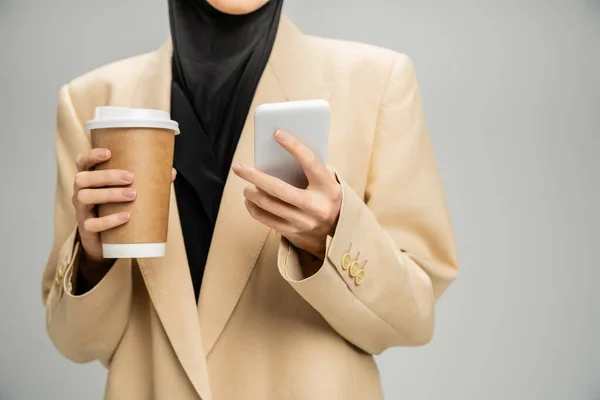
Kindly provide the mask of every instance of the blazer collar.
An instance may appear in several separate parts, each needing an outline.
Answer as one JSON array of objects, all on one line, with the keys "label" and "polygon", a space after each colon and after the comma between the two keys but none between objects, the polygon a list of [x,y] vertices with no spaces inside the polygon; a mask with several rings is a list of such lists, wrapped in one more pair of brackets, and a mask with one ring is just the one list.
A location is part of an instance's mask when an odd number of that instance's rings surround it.
[{"label": "blazer collar", "polygon": [[313,38],[302,33],[287,16],[282,15],[276,38],[269,62],[276,79],[287,101],[315,99],[329,99],[333,86],[333,79],[330,68],[326,68],[326,63],[328,56],[326,49],[314,42]]},{"label": "blazer collar", "polygon": [[[139,259],[138,263],[150,297],[177,356],[199,395],[204,399],[210,399],[210,395],[206,359],[220,336],[236,305],[250,276],[270,230],[251,218],[244,205],[243,190],[245,183],[230,172],[225,186],[205,270],[199,302],[195,302],[174,191],[172,187],[166,257],[157,259]],[[254,111],[258,104],[316,98],[329,98],[332,87],[328,69],[323,67],[323,57],[310,43],[309,38],[303,35],[286,16],[282,15],[272,53],[259,83],[232,162],[253,165],[253,139]],[[135,87],[131,102],[132,107],[159,109],[170,111],[170,104],[172,44],[169,40],[156,51],[152,53]]]}]

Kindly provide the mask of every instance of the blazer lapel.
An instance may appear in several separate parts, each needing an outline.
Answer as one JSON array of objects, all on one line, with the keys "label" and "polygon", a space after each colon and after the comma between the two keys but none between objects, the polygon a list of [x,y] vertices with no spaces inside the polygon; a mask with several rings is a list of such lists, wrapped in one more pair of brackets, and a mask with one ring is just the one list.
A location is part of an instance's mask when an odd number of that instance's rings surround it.
[{"label": "blazer lapel", "polygon": [[[256,221],[249,215],[244,204],[243,190],[246,183],[230,172],[225,186],[204,274],[198,306],[198,311],[206,355],[210,352],[231,314],[244,288],[270,229]],[[268,64],[259,83],[232,162],[247,165],[253,165],[254,145],[254,123],[253,110],[261,103],[284,101],[285,99],[278,86],[275,78]]]},{"label": "blazer lapel", "polygon": [[[205,354],[209,355],[231,315],[247,283],[270,230],[252,218],[244,205],[243,189],[248,184],[230,172],[225,186],[204,274],[198,306],[199,319],[203,335]],[[259,83],[232,162],[252,166],[254,162],[254,111],[259,104],[314,98],[329,98],[331,81],[319,67],[311,67],[311,53],[303,53],[304,40],[302,35],[286,16],[282,15],[275,43],[268,63]]]},{"label": "blazer lapel", "polygon": [[[197,309],[182,235],[174,190],[172,186],[171,193],[167,247],[165,258],[139,259],[138,264],[152,302],[176,354],[190,380],[201,398],[207,400],[211,398],[206,363],[206,359],[202,345],[202,338],[199,323],[196,317]],[[135,89],[131,105],[133,107],[158,109],[170,111],[171,67],[172,45],[169,41],[153,54]]]}]

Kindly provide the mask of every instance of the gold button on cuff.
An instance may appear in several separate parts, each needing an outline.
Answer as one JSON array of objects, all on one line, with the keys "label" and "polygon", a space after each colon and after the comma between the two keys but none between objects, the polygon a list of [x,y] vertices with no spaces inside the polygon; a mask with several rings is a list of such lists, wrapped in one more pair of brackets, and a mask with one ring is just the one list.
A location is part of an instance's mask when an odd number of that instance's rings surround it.
[{"label": "gold button on cuff", "polygon": [[360,264],[358,261],[354,261],[351,265],[349,269],[349,273],[352,278],[356,277],[359,272],[360,268]]},{"label": "gold button on cuff", "polygon": [[363,281],[365,276],[365,272],[364,269],[361,269],[355,277],[354,279],[355,285],[360,285]]},{"label": "gold button on cuff", "polygon": [[64,272],[63,268],[64,264],[59,267],[56,273],[55,280],[55,284],[58,286],[62,280],[63,276],[64,276]]},{"label": "gold button on cuff", "polygon": [[343,270],[347,270],[350,266],[352,261],[351,255],[349,253],[345,253],[342,257],[341,262],[341,266]]}]

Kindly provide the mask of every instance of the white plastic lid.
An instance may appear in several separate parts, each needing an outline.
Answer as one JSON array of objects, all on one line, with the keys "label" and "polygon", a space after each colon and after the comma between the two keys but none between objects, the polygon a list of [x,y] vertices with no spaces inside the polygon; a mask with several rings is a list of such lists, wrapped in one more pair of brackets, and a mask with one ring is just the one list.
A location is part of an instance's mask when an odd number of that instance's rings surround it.
[{"label": "white plastic lid", "polygon": [[94,129],[113,128],[156,128],[173,130],[176,135],[180,133],[178,123],[170,119],[170,113],[166,111],[151,109],[134,108],[110,106],[102,106],[95,109],[94,119],[87,122],[85,128],[87,132]]}]

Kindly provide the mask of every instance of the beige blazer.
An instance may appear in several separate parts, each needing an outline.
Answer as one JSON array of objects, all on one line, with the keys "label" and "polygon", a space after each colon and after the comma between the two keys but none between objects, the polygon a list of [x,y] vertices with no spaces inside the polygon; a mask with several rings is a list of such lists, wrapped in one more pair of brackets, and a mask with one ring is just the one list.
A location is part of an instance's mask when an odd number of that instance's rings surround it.
[{"label": "beige blazer", "polygon": [[[166,258],[117,261],[97,287],[78,297],[73,290],[81,248],[77,241],[75,215],[71,202],[76,155],[91,149],[89,138],[82,125],[93,116],[95,106],[116,105],[169,110],[172,48],[170,41],[155,52],[110,64],[72,81],[60,90],[56,139],[58,178],[56,191],[54,244],[43,278],[43,298],[47,313],[47,329],[56,348],[67,358],[82,363],[99,360],[108,368],[106,399],[303,400],[374,400],[382,398],[380,379],[373,355],[393,346],[422,345],[430,341],[433,332],[435,303],[458,273],[454,239],[438,171],[427,132],[413,65],[405,55],[361,44],[315,38],[303,34],[283,16],[272,54],[262,77],[235,154],[234,163],[253,164],[253,110],[261,103],[318,98],[329,99],[332,109],[329,162],[343,180],[343,201],[337,231],[328,241],[327,256],[316,274],[303,280],[297,251],[283,237],[252,219],[245,208],[242,193],[245,183],[231,174],[226,183],[198,304],[194,297],[175,198],[172,190]],[[362,282],[351,277],[342,258],[347,253],[365,269]]]}]

